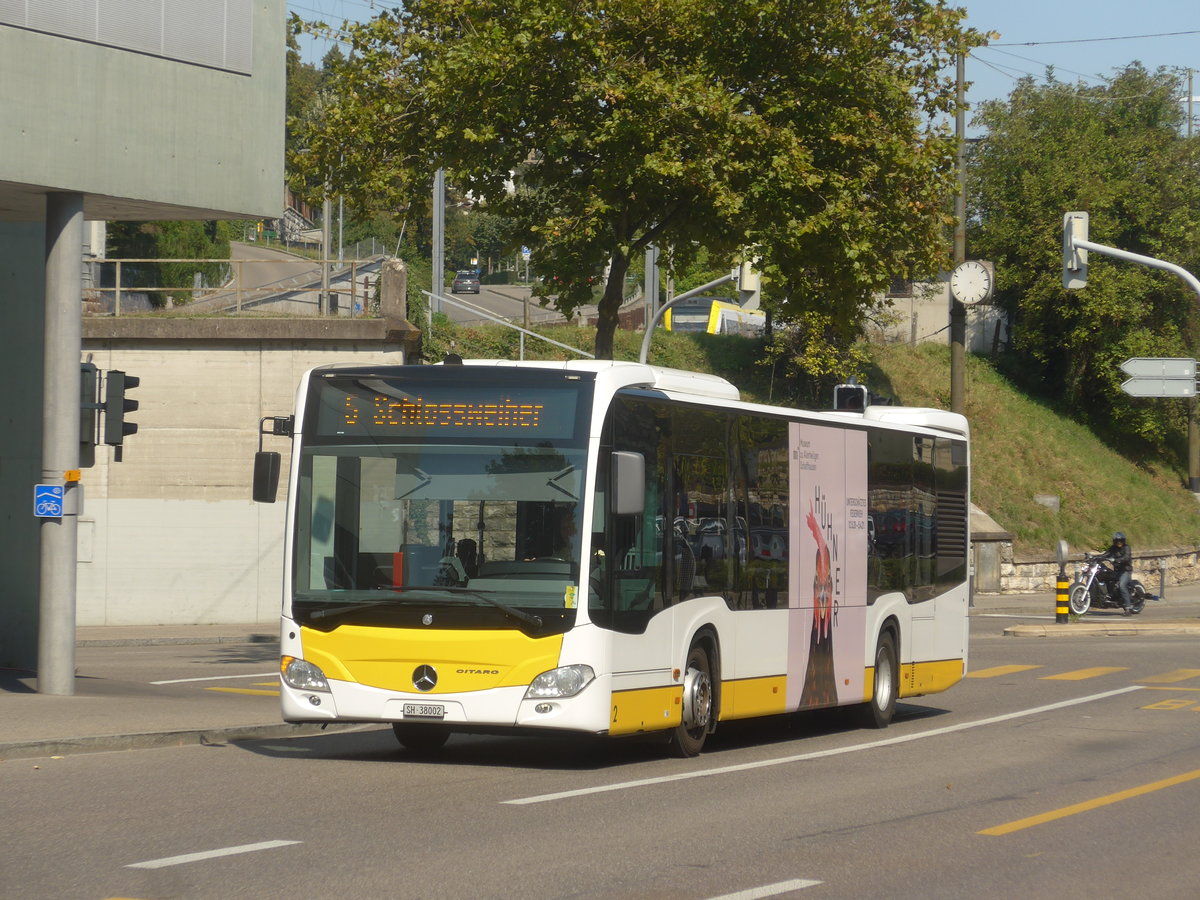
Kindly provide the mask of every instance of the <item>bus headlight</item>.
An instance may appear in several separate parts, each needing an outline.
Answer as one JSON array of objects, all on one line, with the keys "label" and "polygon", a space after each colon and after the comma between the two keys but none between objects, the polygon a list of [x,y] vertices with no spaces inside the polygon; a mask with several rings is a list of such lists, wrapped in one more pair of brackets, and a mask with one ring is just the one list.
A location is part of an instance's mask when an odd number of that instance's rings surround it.
[{"label": "bus headlight", "polygon": [[320,668],[306,661],[288,656],[282,656],[281,661],[281,673],[283,681],[289,686],[301,690],[330,691],[326,677]]},{"label": "bus headlight", "polygon": [[584,689],[595,677],[594,670],[588,665],[576,664],[554,669],[543,673],[534,678],[526,692],[526,699],[559,698],[572,697]]}]

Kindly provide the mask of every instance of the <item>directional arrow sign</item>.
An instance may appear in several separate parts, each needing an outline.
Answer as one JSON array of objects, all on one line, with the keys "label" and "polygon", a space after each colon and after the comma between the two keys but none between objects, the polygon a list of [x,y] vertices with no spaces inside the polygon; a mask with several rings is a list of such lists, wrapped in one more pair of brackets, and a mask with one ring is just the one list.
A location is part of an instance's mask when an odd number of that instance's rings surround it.
[{"label": "directional arrow sign", "polygon": [[1195,378],[1134,377],[1127,380],[1121,385],[1123,391],[1131,396],[1140,397],[1175,398],[1193,397],[1197,395]]},{"label": "directional arrow sign", "polygon": [[[1131,358],[1119,366],[1123,372],[1135,378],[1141,377],[1175,379],[1194,379],[1196,372],[1196,360],[1188,358]],[[1192,396],[1195,392],[1187,394],[1170,394],[1170,396]]]}]

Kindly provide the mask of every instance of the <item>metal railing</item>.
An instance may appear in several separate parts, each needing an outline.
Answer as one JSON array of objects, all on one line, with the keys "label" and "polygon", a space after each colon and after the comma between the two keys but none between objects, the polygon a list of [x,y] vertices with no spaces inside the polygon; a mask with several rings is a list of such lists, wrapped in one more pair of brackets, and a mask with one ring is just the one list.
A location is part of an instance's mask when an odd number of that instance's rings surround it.
[{"label": "metal railing", "polygon": [[[92,271],[91,283],[83,290],[84,315],[116,316],[183,309],[190,313],[237,314],[260,307],[273,306],[272,312],[284,312],[300,315],[345,315],[356,317],[372,315],[372,300],[378,272],[384,258],[381,254],[374,258],[345,260],[207,259],[85,259],[85,268]],[[210,286],[194,281],[192,285],[140,286],[126,284],[131,267],[161,266],[166,264],[208,265],[219,266],[228,272],[221,285]],[[295,269],[294,273],[272,280],[246,279],[255,267],[265,265]],[[328,293],[323,296],[322,269],[330,271]],[[99,277],[106,266],[112,270],[111,277]],[[165,298],[161,303],[153,303],[154,297]]]},{"label": "metal railing", "polygon": [[528,336],[590,359],[596,358],[593,354],[560,342],[515,324],[509,320],[491,313],[477,306],[455,298],[436,294],[430,291],[422,290],[421,292],[429,301],[426,306],[426,323],[428,331],[432,334],[433,326],[433,300],[446,303],[511,329],[519,332],[519,359],[525,360],[525,337]]}]

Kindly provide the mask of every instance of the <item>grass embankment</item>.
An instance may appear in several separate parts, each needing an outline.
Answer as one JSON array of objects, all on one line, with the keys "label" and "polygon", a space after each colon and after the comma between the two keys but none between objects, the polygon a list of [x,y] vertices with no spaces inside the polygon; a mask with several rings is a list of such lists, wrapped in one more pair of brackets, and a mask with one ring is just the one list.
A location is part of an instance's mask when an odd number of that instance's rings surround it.
[{"label": "grass embankment", "polygon": [[[1045,403],[1021,392],[982,358],[968,357],[966,380],[966,413],[972,430],[973,502],[1014,535],[1017,554],[1051,553],[1057,540],[1066,539],[1073,551],[1105,548],[1115,530],[1126,532],[1135,551],[1196,547],[1200,540],[1200,506],[1187,489],[1183,460],[1130,459],[1113,450],[1086,427],[1068,419]],[[656,332],[648,359],[655,364],[722,375],[738,386],[747,400],[802,405],[802,391],[774,377],[770,368],[759,364],[760,346],[753,340]],[[915,348],[877,345],[872,348],[874,363],[865,381],[875,392],[891,395],[901,404],[949,409],[949,355],[947,347],[927,344]],[[517,333],[490,326],[481,328],[436,329],[433,359],[452,346],[464,357],[517,358]],[[561,326],[539,330],[556,340],[591,351],[595,329]],[[613,355],[619,359],[638,359],[642,333],[618,331]],[[566,358],[564,351],[526,339],[526,358]],[[1060,497],[1058,512],[1033,499],[1041,494]]]}]

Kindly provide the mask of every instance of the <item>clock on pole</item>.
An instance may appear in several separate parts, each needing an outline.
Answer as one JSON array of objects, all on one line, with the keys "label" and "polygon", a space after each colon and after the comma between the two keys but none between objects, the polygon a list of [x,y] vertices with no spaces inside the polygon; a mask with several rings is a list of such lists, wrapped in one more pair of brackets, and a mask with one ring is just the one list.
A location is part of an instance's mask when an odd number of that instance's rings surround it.
[{"label": "clock on pole", "polygon": [[957,265],[950,275],[949,284],[952,297],[965,305],[973,305],[991,297],[994,289],[992,264],[976,260],[968,260]]}]

